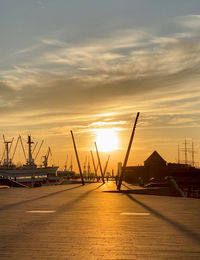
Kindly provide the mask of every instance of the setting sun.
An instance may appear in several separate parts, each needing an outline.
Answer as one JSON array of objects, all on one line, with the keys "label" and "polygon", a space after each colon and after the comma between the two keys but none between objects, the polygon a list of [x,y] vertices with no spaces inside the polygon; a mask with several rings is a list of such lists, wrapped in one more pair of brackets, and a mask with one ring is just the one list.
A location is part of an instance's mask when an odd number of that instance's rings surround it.
[{"label": "setting sun", "polygon": [[112,129],[99,129],[95,131],[96,133],[96,141],[99,151],[104,152],[110,152],[114,150],[118,149],[118,136],[116,132],[116,130]]}]

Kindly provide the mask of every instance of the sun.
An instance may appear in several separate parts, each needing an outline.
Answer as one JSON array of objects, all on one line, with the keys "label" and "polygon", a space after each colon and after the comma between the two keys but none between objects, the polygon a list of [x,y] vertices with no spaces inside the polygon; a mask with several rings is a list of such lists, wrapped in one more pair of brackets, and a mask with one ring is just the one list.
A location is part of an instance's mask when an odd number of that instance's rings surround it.
[{"label": "sun", "polygon": [[96,133],[96,140],[97,146],[99,151],[104,152],[110,152],[118,149],[118,136],[115,129],[99,129],[95,131]]}]

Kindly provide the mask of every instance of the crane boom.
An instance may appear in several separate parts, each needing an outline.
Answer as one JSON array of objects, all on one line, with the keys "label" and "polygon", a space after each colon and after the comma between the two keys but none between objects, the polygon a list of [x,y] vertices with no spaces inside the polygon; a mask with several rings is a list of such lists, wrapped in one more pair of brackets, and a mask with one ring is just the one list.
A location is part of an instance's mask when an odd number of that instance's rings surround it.
[{"label": "crane boom", "polygon": [[13,137],[10,145],[9,152],[10,154],[11,149],[14,139],[14,137]]},{"label": "crane boom", "polygon": [[17,141],[13,152],[12,159],[13,160],[16,150],[19,140],[19,136],[17,139]]},{"label": "crane boom", "polygon": [[23,153],[24,153],[25,161],[27,161],[27,159],[25,151],[22,140],[21,136],[19,135],[20,142],[22,147]]},{"label": "crane boom", "polygon": [[44,140],[42,140],[42,141],[39,148],[37,153],[35,157],[35,161],[36,160],[42,146],[44,142]]},{"label": "crane boom", "polygon": [[38,143],[37,141],[33,149],[32,154],[33,154],[38,144]]}]

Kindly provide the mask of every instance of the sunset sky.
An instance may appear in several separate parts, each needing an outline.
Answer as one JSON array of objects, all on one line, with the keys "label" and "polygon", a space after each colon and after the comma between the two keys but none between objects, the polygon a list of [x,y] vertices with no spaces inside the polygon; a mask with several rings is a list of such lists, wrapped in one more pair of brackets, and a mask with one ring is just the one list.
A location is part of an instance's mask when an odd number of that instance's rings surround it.
[{"label": "sunset sky", "polygon": [[[63,166],[68,153],[69,159],[73,154],[73,165],[77,170],[70,132],[73,130],[79,151],[81,162],[83,164],[91,149],[94,150],[94,142],[102,130],[108,129],[117,136],[119,140],[111,154],[109,169],[116,168],[118,161],[123,161],[134,121],[137,112],[141,112],[128,165],[140,165],[155,149],[168,161],[177,162],[177,144],[183,149],[186,135],[189,149],[193,138],[196,152],[195,161],[200,163],[200,0],[194,0],[11,0],[0,0],[0,123],[0,135],[4,134],[8,140],[21,134],[26,139],[27,134],[31,134],[35,141],[45,140],[41,156],[51,146],[55,164]],[[109,152],[101,152],[104,164]],[[0,153],[1,157],[3,146],[3,138],[1,136]],[[180,159],[184,159],[182,151]]]}]

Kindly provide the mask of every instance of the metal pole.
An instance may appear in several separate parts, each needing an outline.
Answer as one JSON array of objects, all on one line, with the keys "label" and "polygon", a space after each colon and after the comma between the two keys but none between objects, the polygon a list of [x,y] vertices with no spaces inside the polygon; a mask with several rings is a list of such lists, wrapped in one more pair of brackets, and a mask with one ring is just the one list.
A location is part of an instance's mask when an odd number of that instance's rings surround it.
[{"label": "metal pole", "polygon": [[67,171],[68,158],[68,153],[67,156],[64,167],[64,170]]},{"label": "metal pole", "polygon": [[95,163],[92,151],[90,151],[91,153],[92,160],[95,173],[95,177],[96,177],[98,183],[97,169],[95,165]]},{"label": "metal pole", "polygon": [[6,163],[8,167],[9,165],[9,160],[10,162],[9,153],[10,151],[9,144],[12,144],[13,140],[12,138],[12,141],[7,141],[5,140],[5,136],[3,135],[4,142],[5,146],[6,156]]},{"label": "metal pole", "polygon": [[192,138],[192,166],[194,167],[195,164],[194,159],[194,143]]},{"label": "metal pole", "polygon": [[108,160],[107,158],[106,164],[104,169],[104,173],[103,171],[104,175],[105,176],[108,164],[110,156],[109,154],[108,156]]},{"label": "metal pole", "polygon": [[72,159],[72,155],[71,157],[70,168],[68,168],[72,171],[73,170]]},{"label": "metal pole", "polygon": [[98,160],[100,168],[101,176],[102,176],[102,180],[103,184],[105,183],[104,178],[104,174],[103,173],[101,164],[99,155],[96,142],[95,141],[95,146]]},{"label": "metal pole", "polygon": [[178,164],[180,164],[180,149],[178,144]]},{"label": "metal pole", "polygon": [[85,182],[84,181],[82,172],[80,163],[77,150],[76,147],[76,146],[73,134],[72,129],[71,132],[70,130],[73,142],[75,152],[77,160],[79,171],[81,177],[82,185],[85,185]]},{"label": "metal pole", "polygon": [[31,141],[31,137],[29,134],[28,139],[28,143],[27,141],[28,147],[28,164],[31,165],[32,165],[33,161],[32,156],[32,149],[31,151],[32,147],[31,147],[34,142]]},{"label": "metal pole", "polygon": [[117,189],[120,190],[121,188],[121,186],[123,178],[124,173],[127,163],[129,157],[130,151],[132,144],[132,142],[133,140],[136,127],[139,116],[140,113],[138,112],[136,116],[135,122],[134,125],[130,139],[128,147],[124,161],[122,168],[122,171],[119,177],[119,180],[117,185]]},{"label": "metal pole", "polygon": [[187,145],[186,136],[185,139],[185,164],[187,164]]}]

